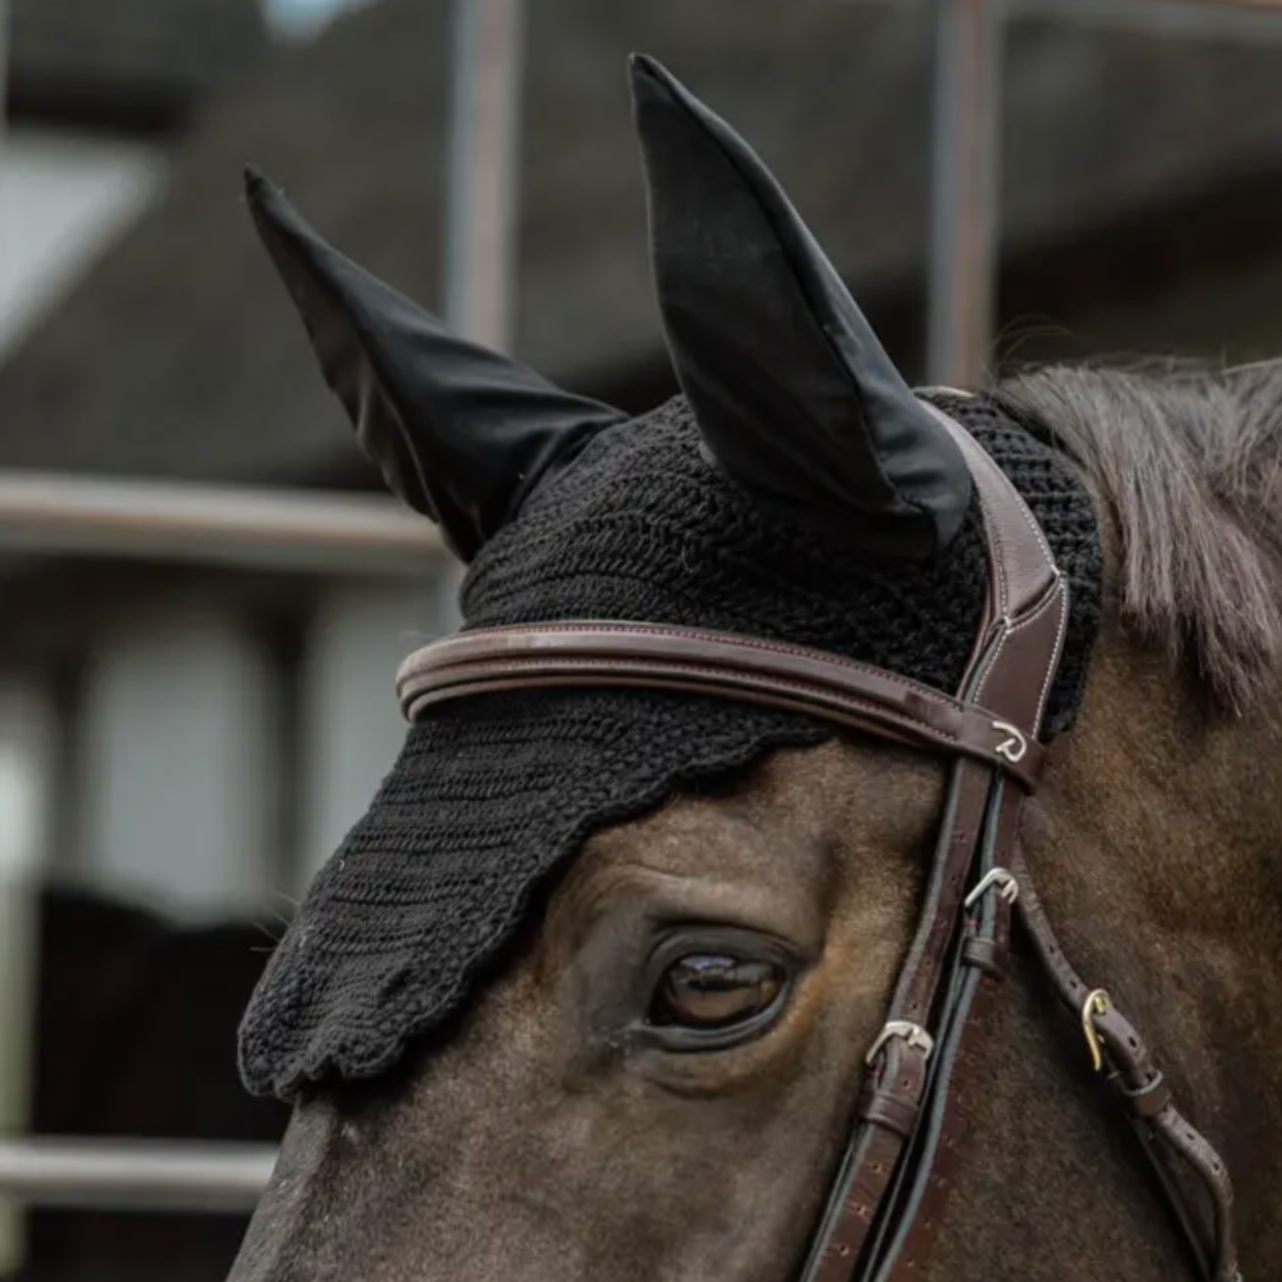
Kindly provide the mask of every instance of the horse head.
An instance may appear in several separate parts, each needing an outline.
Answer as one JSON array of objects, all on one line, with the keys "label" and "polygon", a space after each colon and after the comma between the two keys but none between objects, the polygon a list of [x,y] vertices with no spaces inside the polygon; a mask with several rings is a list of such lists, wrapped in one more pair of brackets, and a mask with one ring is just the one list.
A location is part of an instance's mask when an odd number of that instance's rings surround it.
[{"label": "horse head", "polygon": [[[1237,1223],[1254,1273],[1282,1265],[1282,1225],[1273,1207],[1282,1096],[1268,1058],[1282,1038],[1272,986],[1279,940],[1275,704],[1279,624],[1266,513],[1268,472],[1240,456],[1231,494],[1205,471],[1230,430],[1203,447],[1182,419],[1212,400],[1241,423],[1253,392],[1221,380],[1173,390],[1088,372],[1052,371],[974,393],[911,390],[775,179],[745,142],[651,59],[631,66],[660,314],[682,395],[639,419],[562,390],[515,362],[471,344],[331,248],[263,177],[249,176],[250,209],[336,393],[393,491],[432,521],[467,565],[462,635],[409,660],[400,681],[410,729],[397,765],[313,887],[254,995],[241,1035],[247,1084],[295,1105],[278,1166],[232,1274],[236,1282],[645,1280],[1065,1279],[1235,1276],[1227,1162],[1239,1177]],[[1191,1191],[1154,1194],[1145,1151]],[[1262,459],[1276,439],[1256,427],[1237,438]],[[1166,1221],[1167,1203],[1190,1216],[1189,1240]]]}]

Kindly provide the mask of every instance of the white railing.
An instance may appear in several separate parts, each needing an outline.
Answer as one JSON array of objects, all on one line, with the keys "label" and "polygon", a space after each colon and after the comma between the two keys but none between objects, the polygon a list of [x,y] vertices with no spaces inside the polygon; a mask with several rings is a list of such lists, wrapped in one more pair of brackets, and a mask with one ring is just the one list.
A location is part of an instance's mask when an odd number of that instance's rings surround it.
[{"label": "white railing", "polygon": [[0,1140],[0,1196],[33,1205],[104,1209],[250,1211],[265,1187],[276,1158],[276,1149],[271,1145],[148,1141],[101,1141],[49,1139]]},{"label": "white railing", "polygon": [[418,573],[445,550],[434,524],[390,499],[366,495],[145,480],[126,480],[32,472],[0,472],[0,547],[8,551],[194,561],[237,566],[369,575]]}]

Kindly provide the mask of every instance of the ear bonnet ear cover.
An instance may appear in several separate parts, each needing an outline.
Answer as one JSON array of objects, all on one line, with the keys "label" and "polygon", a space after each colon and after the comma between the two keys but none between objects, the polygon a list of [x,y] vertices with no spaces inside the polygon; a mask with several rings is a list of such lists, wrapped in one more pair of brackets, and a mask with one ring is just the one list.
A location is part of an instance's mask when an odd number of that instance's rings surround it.
[{"label": "ear bonnet ear cover", "polygon": [[[519,925],[531,920],[562,869],[593,832],[652,810],[685,784],[738,771],[779,747],[817,744],[833,736],[833,728],[800,715],[646,690],[512,691],[446,705],[410,729],[401,753],[368,810],[318,877],[270,961],[243,1022],[240,1053],[243,1078],[252,1091],[290,1097],[310,1083],[374,1077],[393,1066],[409,1047],[433,1038],[510,956]],[[702,455],[699,430],[683,398],[637,421],[600,431],[569,468],[549,478],[477,556],[463,589],[464,628],[576,618],[639,620],[722,629],[816,647],[886,668],[945,691],[955,688],[971,646],[985,585],[985,553],[974,509],[945,553],[934,561],[895,564],[832,548],[810,530],[764,514]],[[1073,610],[1065,657],[1050,703],[1050,730],[1065,729],[1076,707],[1100,608],[1099,539],[1091,502],[1060,458],[989,402],[941,398],[936,403],[971,429],[1030,501],[1070,582]]]},{"label": "ear bonnet ear cover", "polygon": [[[638,122],[650,183],[653,245],[661,311],[685,395],[635,422],[616,422],[613,410],[575,399],[444,334],[436,323],[330,250],[275,198],[258,189],[258,222],[308,324],[329,380],[412,503],[439,521],[471,565],[462,594],[464,629],[589,618],[701,627],[812,647],[884,668],[951,694],[960,680],[978,627],[988,570],[979,514],[958,450],[916,401],[776,184],[746,145],[652,62],[633,62]],[[837,732],[807,716],[679,693],[633,690],[514,690],[443,705],[414,727],[372,804],[319,875],[268,965],[243,1021],[239,1061],[248,1088],[288,1098],[310,1083],[372,1077],[392,1067],[410,1045],[434,1037],[512,954],[519,926],[533,919],[560,871],[596,830],[646,814],[685,785],[748,768],[773,749],[820,744]],[[992,401],[938,396],[935,403],[972,431],[1030,502],[1071,585],[1072,616],[1048,718],[1052,734],[1073,718],[1100,609],[1099,536],[1090,500],[1060,457]],[[468,433],[477,414],[509,466],[498,466]],[[746,314],[770,341],[765,351],[740,332]]]}]

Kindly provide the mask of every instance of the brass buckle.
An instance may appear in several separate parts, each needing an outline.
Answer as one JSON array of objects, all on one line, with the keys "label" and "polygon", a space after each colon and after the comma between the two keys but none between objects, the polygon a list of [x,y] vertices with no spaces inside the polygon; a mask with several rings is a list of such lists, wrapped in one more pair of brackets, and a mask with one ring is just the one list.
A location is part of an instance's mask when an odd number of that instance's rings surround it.
[{"label": "brass buckle", "polygon": [[1094,1023],[1096,1017],[1107,1014],[1112,1007],[1112,1000],[1106,989],[1098,988],[1088,993],[1081,1008],[1081,1019],[1084,1036],[1091,1054],[1094,1071],[1099,1073],[1103,1067],[1103,1058],[1101,1042]]}]

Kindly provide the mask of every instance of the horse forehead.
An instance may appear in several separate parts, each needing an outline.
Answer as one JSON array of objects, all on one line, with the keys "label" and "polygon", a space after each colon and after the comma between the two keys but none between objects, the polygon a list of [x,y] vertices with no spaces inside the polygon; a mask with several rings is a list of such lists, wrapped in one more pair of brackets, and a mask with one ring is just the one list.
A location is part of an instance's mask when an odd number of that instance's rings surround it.
[{"label": "horse forehead", "polygon": [[754,886],[783,893],[821,893],[839,867],[838,853],[868,856],[880,849],[915,847],[933,829],[941,797],[941,773],[937,763],[923,755],[860,738],[835,740],[817,747],[776,751],[729,786],[675,794],[667,805],[644,818],[595,833],[567,878],[566,891],[580,905],[628,890],[641,891],[666,879]]}]

